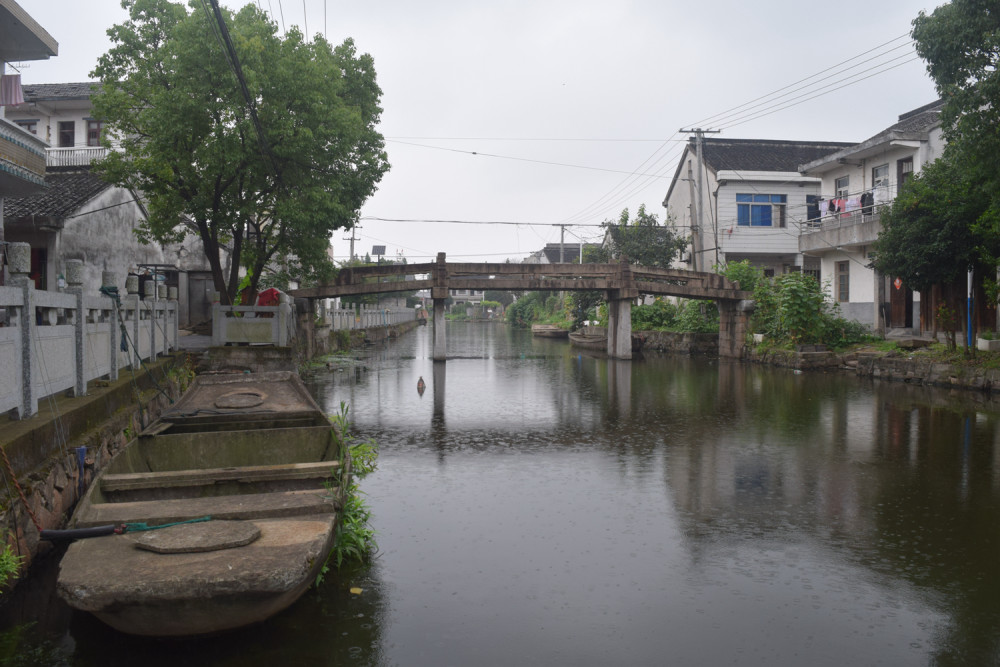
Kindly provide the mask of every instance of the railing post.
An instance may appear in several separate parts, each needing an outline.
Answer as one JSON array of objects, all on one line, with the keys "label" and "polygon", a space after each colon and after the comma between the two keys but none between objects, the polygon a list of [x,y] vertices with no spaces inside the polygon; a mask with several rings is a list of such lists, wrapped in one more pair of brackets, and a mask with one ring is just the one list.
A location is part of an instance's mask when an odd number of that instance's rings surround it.
[{"label": "railing post", "polygon": [[213,292],[212,319],[212,346],[221,346],[225,344],[226,328],[225,318],[221,308],[219,291]]},{"label": "railing post", "polygon": [[170,350],[177,350],[178,346],[179,330],[179,312],[178,287],[171,286],[168,291],[168,298],[172,307],[172,314],[170,330],[172,334],[170,345]]},{"label": "railing post", "polygon": [[[109,374],[109,378],[112,382],[118,379],[119,363],[118,352],[122,335],[120,323],[123,319],[123,315],[120,310],[119,303],[112,299],[108,299],[112,301],[112,316],[110,324]],[[116,280],[114,272],[104,271],[102,274],[102,287],[109,287],[116,286]]]},{"label": "railing post", "polygon": [[75,379],[73,391],[74,396],[86,396],[85,359],[85,347],[86,325],[83,306],[83,261],[78,259],[71,259],[66,261],[66,279],[68,287],[67,292],[74,295],[75,299],[74,330],[74,353]]},{"label": "railing post", "polygon": [[30,268],[30,245],[26,243],[12,243],[8,246],[7,257],[12,285],[21,287],[22,293],[21,315],[19,325],[22,361],[21,367],[22,385],[20,404],[17,410],[17,419],[24,419],[31,416],[37,412],[37,398],[34,394],[33,379],[35,362],[32,343],[35,326],[34,285],[29,276]]},{"label": "railing post", "polygon": [[154,361],[157,355],[156,338],[156,306],[157,286],[156,277],[154,273],[153,279],[145,282],[143,287],[144,295],[142,306],[149,316],[148,320],[149,332],[150,353],[149,357],[150,361]]},{"label": "railing post", "polygon": [[126,310],[132,309],[132,333],[131,337],[132,349],[127,351],[130,361],[130,367],[134,369],[140,366],[141,359],[139,337],[141,326],[141,313],[139,304],[140,300],[139,295],[139,281],[138,276],[129,275],[126,280],[127,300]]}]

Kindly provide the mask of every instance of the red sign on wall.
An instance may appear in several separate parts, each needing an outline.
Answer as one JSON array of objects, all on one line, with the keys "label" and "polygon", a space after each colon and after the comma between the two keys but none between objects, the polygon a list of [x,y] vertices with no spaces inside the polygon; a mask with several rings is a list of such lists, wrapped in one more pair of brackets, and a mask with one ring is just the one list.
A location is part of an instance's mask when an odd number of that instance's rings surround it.
[{"label": "red sign on wall", "polygon": [[901,289],[902,285],[903,284],[901,279],[897,277],[894,281],[893,283],[894,287],[898,290]]}]

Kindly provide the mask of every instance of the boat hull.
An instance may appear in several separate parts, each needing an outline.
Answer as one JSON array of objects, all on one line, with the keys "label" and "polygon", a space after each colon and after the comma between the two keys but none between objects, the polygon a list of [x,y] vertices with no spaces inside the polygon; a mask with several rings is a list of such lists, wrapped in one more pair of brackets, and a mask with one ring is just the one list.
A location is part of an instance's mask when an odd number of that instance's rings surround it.
[{"label": "boat hull", "polygon": [[[74,609],[91,613],[119,631],[137,635],[170,637],[212,634],[263,621],[294,603],[316,579],[332,549],[350,469],[349,457],[341,454],[341,439],[294,373],[268,374],[200,378],[178,403],[112,459],[87,490],[68,525],[75,529],[125,525],[125,533],[80,540],[70,544],[61,561],[56,592]],[[230,529],[251,538],[205,545],[205,539],[226,534]],[[151,541],[156,549],[172,541],[173,552],[149,551]]]},{"label": "boat hull", "polygon": [[[294,603],[314,582],[333,543],[336,515],[328,514],[302,519],[265,519],[252,522],[261,530],[261,537],[247,546],[201,553],[162,554],[137,548],[130,534],[77,541],[70,546],[62,562],[58,586],[59,594],[77,610],[89,612],[111,627],[125,633],[144,636],[175,637],[214,634],[264,621]],[[107,564],[114,564],[111,573]]]},{"label": "boat hull", "polygon": [[554,325],[531,325],[532,335],[537,337],[558,338],[567,338],[569,331]]}]

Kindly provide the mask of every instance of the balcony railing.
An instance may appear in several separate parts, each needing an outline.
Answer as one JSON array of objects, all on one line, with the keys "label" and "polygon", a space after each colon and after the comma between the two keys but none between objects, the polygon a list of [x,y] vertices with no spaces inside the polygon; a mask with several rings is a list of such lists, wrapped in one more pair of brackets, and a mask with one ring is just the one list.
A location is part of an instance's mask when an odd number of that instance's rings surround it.
[{"label": "balcony railing", "polygon": [[33,135],[6,120],[0,119],[0,191],[13,196],[21,196],[33,192],[44,185],[45,167],[45,152],[46,144]]},{"label": "balcony railing", "polygon": [[95,147],[86,147],[52,148],[48,149],[46,157],[46,166],[51,167],[80,166],[88,166],[95,160],[105,157],[108,149],[100,146]]}]

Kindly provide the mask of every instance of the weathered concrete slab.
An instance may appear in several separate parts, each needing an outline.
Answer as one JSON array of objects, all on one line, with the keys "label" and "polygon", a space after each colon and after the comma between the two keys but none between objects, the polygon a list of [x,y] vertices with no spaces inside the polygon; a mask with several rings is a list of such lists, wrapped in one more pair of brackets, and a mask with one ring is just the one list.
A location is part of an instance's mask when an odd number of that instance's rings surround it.
[{"label": "weathered concrete slab", "polygon": [[138,548],[163,554],[180,553],[200,553],[244,546],[258,539],[261,534],[260,528],[252,522],[224,520],[182,524],[140,533],[132,539]]}]

